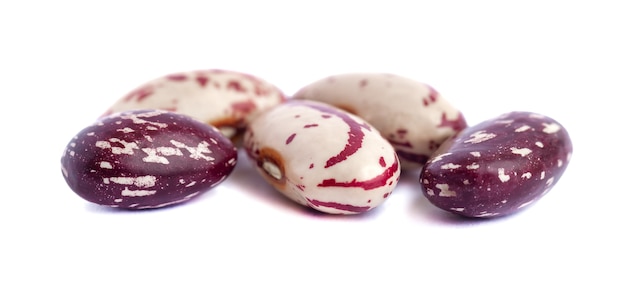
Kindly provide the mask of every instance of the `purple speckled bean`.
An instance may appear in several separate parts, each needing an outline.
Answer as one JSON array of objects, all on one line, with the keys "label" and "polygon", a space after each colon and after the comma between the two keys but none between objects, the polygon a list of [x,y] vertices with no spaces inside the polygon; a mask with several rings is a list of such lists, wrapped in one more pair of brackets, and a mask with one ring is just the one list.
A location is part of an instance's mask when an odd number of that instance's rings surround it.
[{"label": "purple speckled bean", "polygon": [[237,161],[237,154],[235,146],[215,128],[183,115],[159,110],[137,110],[111,115],[103,118],[79,132],[67,145],[61,158],[62,172],[67,183],[74,192],[86,200],[101,205],[130,209],[158,208],[187,201],[223,181],[232,171]]},{"label": "purple speckled bean", "polygon": [[502,216],[516,212],[538,200],[554,186],[564,172],[570,160],[572,152],[572,145],[569,135],[563,126],[549,117],[528,112],[511,112],[466,129],[454,137],[444,142],[422,169],[420,180],[425,197],[437,207],[466,217],[489,217]]}]

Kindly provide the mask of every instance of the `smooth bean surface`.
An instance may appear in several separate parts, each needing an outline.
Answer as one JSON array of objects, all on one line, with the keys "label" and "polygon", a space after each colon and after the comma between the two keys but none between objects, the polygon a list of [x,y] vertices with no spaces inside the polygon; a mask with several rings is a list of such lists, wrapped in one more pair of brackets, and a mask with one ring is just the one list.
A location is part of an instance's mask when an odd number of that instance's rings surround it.
[{"label": "smooth bean surface", "polygon": [[365,212],[381,204],[390,195],[397,184],[400,173],[400,164],[392,146],[370,125],[360,118],[324,103],[293,100],[280,105],[265,113],[251,123],[244,137],[244,146],[262,176],[280,192],[295,202],[323,212],[337,214],[353,214]]},{"label": "smooth bean surface", "polygon": [[494,217],[514,213],[534,203],[551,190],[566,170],[572,154],[572,145],[568,132],[560,123],[549,117],[529,112],[511,112],[466,129],[453,138],[446,141],[422,169],[420,180],[425,197],[436,206],[447,211],[469,217]]},{"label": "smooth bean surface", "polygon": [[461,112],[457,109],[432,87],[428,85],[399,75],[379,73],[348,73],[335,75],[316,81],[304,87],[295,94],[293,98],[319,101],[327,103],[352,113],[362,118],[374,126],[394,147],[401,161],[403,169],[416,168],[421,167],[438,147],[446,139],[467,126],[466,122]]},{"label": "smooth bean surface", "polygon": [[116,112],[139,109],[159,109],[176,112],[190,116],[202,122],[218,127],[229,138],[241,133],[247,124],[259,113],[284,101],[285,97],[281,90],[272,84],[258,77],[249,74],[227,70],[211,69],[170,74],[150,81],[140,86],[114,103],[107,111],[105,115]]},{"label": "smooth bean surface", "polygon": [[158,208],[187,201],[223,181],[232,171],[237,161],[237,152],[231,141],[225,137],[215,128],[183,115],[159,110],[138,110],[124,112],[105,117],[79,132],[67,145],[61,159],[61,167],[64,178],[71,189],[85,200],[101,205],[121,208],[136,209]]}]

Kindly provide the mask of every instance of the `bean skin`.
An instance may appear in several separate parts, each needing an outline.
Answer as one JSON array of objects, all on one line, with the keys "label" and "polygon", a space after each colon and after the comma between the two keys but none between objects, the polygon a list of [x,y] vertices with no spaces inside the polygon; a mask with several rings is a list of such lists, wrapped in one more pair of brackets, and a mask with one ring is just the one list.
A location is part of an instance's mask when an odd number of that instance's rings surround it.
[{"label": "bean skin", "polygon": [[280,89],[266,81],[250,74],[226,70],[212,69],[169,74],[152,80],[141,85],[117,101],[103,115],[124,111],[140,109],[160,109],[187,115],[202,122],[218,127],[224,135],[230,138],[235,138],[240,135],[251,120],[261,112],[283,102],[286,98]]},{"label": "bean skin", "polygon": [[568,132],[560,123],[549,117],[529,112],[511,112],[468,128],[443,143],[421,170],[420,180],[425,197],[434,205],[444,210],[467,217],[480,217],[484,218],[502,216],[514,213],[534,203],[551,190],[565,171],[571,158],[573,148]]},{"label": "bean skin", "polygon": [[381,204],[391,194],[397,183],[400,173],[400,164],[392,146],[372,127],[360,118],[327,104],[311,101],[291,100],[266,112],[251,123],[244,136],[244,147],[261,175],[280,192],[290,199],[300,204],[326,213],[337,214],[354,214],[366,212]]},{"label": "bean skin", "polygon": [[231,141],[225,137],[215,128],[183,115],[159,110],[135,110],[111,115],[103,118],[79,132],[67,145],[61,158],[61,169],[68,186],[78,195],[87,201],[106,206],[128,209],[149,209],[163,207],[188,201],[222,182],[232,171],[237,162],[237,151]]},{"label": "bean skin", "polygon": [[372,125],[393,145],[401,161],[403,169],[418,169],[423,165],[442,142],[467,126],[466,122],[461,112],[457,109],[432,87],[426,84],[399,75],[380,73],[347,73],[330,76],[311,83],[301,89],[294,95],[295,99],[313,100],[327,103],[359,116]]}]

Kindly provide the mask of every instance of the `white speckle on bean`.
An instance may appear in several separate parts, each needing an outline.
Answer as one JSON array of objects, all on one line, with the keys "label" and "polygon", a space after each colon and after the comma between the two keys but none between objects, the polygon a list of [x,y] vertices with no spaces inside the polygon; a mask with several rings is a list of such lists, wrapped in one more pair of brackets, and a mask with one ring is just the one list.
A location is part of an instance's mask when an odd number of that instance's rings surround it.
[{"label": "white speckle on bean", "polygon": [[170,143],[179,148],[183,148],[187,150],[190,154],[189,157],[196,160],[203,159],[207,161],[213,161],[214,159],[213,157],[205,155],[203,154],[209,154],[213,152],[208,148],[209,144],[205,141],[200,142],[196,147],[194,147],[188,146],[181,142],[174,140],[170,140]]},{"label": "white speckle on bean", "polygon": [[449,170],[454,169],[461,167],[461,165],[450,163],[448,163],[443,165],[442,164],[441,169],[445,169]]},{"label": "white speckle on bean", "polygon": [[125,188],[121,193],[122,196],[133,197],[139,197],[152,195],[156,193],[158,191],[154,190],[130,190],[127,188]]},{"label": "white speckle on bean", "polygon": [[498,168],[498,177],[500,180],[500,181],[504,183],[510,180],[510,176],[505,174],[504,172],[504,168]]},{"label": "white speckle on bean", "polygon": [[521,126],[516,129],[515,128],[515,132],[523,132],[529,130],[527,129],[531,129],[531,127],[527,125],[523,125]]},{"label": "white speckle on bean", "polygon": [[540,179],[543,180],[545,177],[545,171],[542,171],[540,175]]},{"label": "white speckle on bean", "polygon": [[558,132],[560,130],[560,126],[558,124],[554,123],[543,123],[544,128],[542,131],[545,133],[550,134]]},{"label": "white speckle on bean", "polygon": [[480,168],[480,165],[476,163],[472,163],[472,164],[466,166],[466,168],[470,170],[474,170]]},{"label": "white speckle on bean", "polygon": [[559,159],[557,161],[557,165],[558,167],[562,167],[563,163],[563,161]]},{"label": "white speckle on bean", "polygon": [[491,139],[497,136],[496,135],[496,134],[491,133],[487,133],[483,130],[481,130],[470,135],[471,138],[467,140],[464,141],[464,143],[470,143],[475,144],[483,142]]},{"label": "white speckle on bean", "polygon": [[103,168],[109,169],[113,169],[113,167],[111,163],[106,161],[101,161],[100,163],[100,167]]},{"label": "white speckle on bean", "polygon": [[521,148],[511,147],[510,149],[512,153],[517,154],[523,157],[524,157],[531,153],[533,151],[527,148]]},{"label": "white speckle on bean", "polygon": [[436,184],[435,187],[439,189],[440,189],[439,196],[444,197],[454,197],[456,196],[456,192],[454,191],[450,191],[449,189],[449,185],[447,184]]},{"label": "white speckle on bean", "polygon": [[475,157],[481,157],[481,153],[477,151],[472,151],[474,152],[470,152],[471,155]]},{"label": "white speckle on bean", "polygon": [[114,183],[118,184],[129,185],[133,185],[139,187],[150,187],[155,186],[156,182],[156,178],[155,176],[147,175],[148,176],[130,177],[110,177],[107,181],[109,180]]},{"label": "white speckle on bean", "polygon": [[129,133],[134,132],[134,130],[128,127],[124,127],[126,128],[118,129],[117,130],[117,131],[125,133]]},{"label": "white speckle on bean", "polygon": [[521,177],[521,178],[530,179],[532,177],[532,173],[530,172],[526,172],[522,174]]},{"label": "white speckle on bean", "polygon": [[544,148],[544,144],[542,142],[538,141],[536,142],[535,143],[535,144],[537,147]]}]

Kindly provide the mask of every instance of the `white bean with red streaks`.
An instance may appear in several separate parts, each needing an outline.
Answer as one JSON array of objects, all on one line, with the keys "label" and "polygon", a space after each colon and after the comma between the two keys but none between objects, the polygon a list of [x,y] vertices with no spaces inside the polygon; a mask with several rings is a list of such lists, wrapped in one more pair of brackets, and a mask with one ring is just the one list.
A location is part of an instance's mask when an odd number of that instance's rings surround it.
[{"label": "white bean with red streaks", "polygon": [[293,100],[284,103],[262,114],[250,124],[244,136],[244,147],[262,176],[280,192],[295,202],[326,213],[337,214],[354,214],[366,212],[379,205],[390,195],[397,184],[400,173],[400,165],[396,154],[390,143],[381,136],[377,130],[360,118],[327,104],[311,101]]},{"label": "white bean with red streaks", "polygon": [[352,113],[362,118],[374,126],[395,148],[404,168],[414,168],[424,164],[442,142],[467,126],[466,122],[462,114],[429,85],[398,75],[379,73],[348,73],[331,76],[314,82],[301,89],[294,95],[295,99],[315,100],[327,103]]},{"label": "white bean with red streaks", "polygon": [[244,73],[226,70],[211,69],[170,74],[153,80],[143,84],[117,101],[103,115],[130,110],[141,109],[158,109],[170,111],[187,115],[200,121],[218,127],[226,137],[232,137],[243,130],[248,122],[259,113],[284,101],[285,97],[281,90],[263,79]]}]

